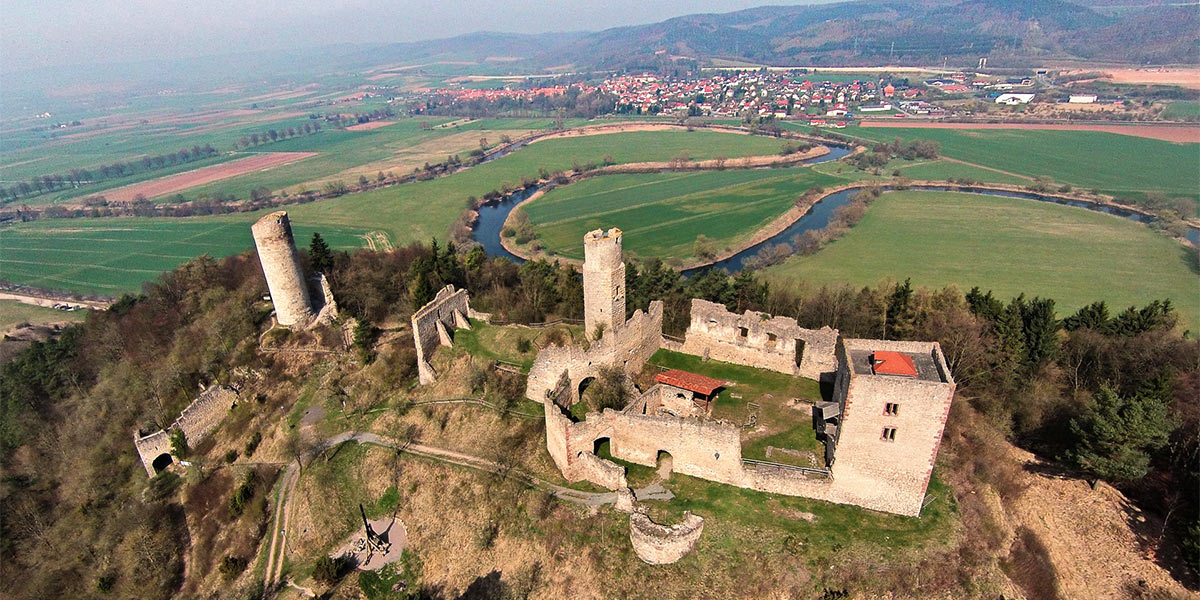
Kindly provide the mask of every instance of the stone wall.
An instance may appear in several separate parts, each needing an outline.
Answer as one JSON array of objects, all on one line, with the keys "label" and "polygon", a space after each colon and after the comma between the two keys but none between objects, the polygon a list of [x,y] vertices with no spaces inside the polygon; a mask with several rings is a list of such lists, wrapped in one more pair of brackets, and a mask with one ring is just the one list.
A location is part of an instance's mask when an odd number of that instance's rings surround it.
[{"label": "stone wall", "polygon": [[[839,332],[828,327],[817,330],[800,328],[795,320],[787,317],[772,317],[764,313],[748,311],[741,315],[729,312],[724,305],[693,298],[691,308],[691,321],[681,350],[686,353],[727,362],[776,371],[796,376],[819,379],[822,373],[831,373],[838,367],[834,352]],[[797,361],[797,346],[803,346]]]},{"label": "stone wall", "polygon": [[251,228],[261,266],[266,279],[279,324],[284,326],[305,325],[314,318],[314,314],[310,300],[308,287],[299,262],[289,220],[286,211],[277,211],[262,217]]},{"label": "stone wall", "polygon": [[741,485],[743,481],[741,454],[740,428],[730,423],[664,416],[632,414],[605,411],[602,416],[611,427],[611,453],[616,458],[651,467],[656,466],[660,450],[669,453],[672,458],[672,470],[686,475],[733,485]]},{"label": "stone wall", "polygon": [[689,512],[685,513],[683,521],[670,527],[655,523],[642,513],[636,512],[630,516],[630,539],[636,554],[646,563],[657,565],[674,563],[693,550],[703,530],[703,518]]},{"label": "stone wall", "polygon": [[[835,398],[841,405],[841,414],[836,435],[833,470],[836,479],[839,501],[902,515],[915,516],[919,514],[936,458],[956,386],[937,343],[845,339],[838,346],[840,366],[835,386]],[[906,378],[855,372],[849,361],[849,351],[891,351],[928,355],[937,371],[937,380]],[[891,441],[883,438],[883,428],[895,428],[895,438]],[[889,402],[900,406],[896,414],[886,414],[885,407]]]},{"label": "stone wall", "polygon": [[411,321],[417,355],[419,382],[423,384],[433,383],[436,379],[436,374],[429,361],[433,354],[440,345],[452,345],[452,338],[449,332],[457,328],[471,329],[467,316],[472,313],[469,304],[469,296],[466,290],[457,290],[451,285],[447,285],[437,293],[434,299],[415,312],[411,317]]},{"label": "stone wall", "polygon": [[600,367],[619,364],[631,375],[639,372],[645,363],[662,345],[662,301],[650,302],[649,312],[637,311],[623,326],[615,331],[606,332],[602,338],[586,349],[581,346],[549,346],[539,351],[527,379],[526,397],[542,403],[556,387],[563,372],[567,372],[571,385],[571,405],[578,399],[578,388],[585,379],[598,375]]},{"label": "stone wall", "polygon": [[[143,436],[134,433],[135,446],[148,475],[153,477],[156,473],[152,463],[163,454],[170,454],[170,441],[168,431],[175,429],[182,429],[190,446],[194,446],[216,428],[227,413],[236,405],[238,394],[233,388],[225,386],[211,386],[202,392],[181,414],[177,420],[166,429]],[[172,462],[178,458],[172,456]]]}]

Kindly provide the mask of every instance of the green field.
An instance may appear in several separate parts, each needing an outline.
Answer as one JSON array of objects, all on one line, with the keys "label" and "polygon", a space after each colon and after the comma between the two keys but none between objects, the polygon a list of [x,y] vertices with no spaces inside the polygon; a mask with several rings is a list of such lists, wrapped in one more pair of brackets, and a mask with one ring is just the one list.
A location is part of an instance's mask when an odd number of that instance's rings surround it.
[{"label": "green field", "polygon": [[[0,230],[0,278],[22,284],[83,293],[114,295],[139,289],[141,284],[203,253],[220,258],[252,247],[248,216],[239,215],[229,217],[174,219],[107,219],[45,220]],[[357,236],[368,230],[342,227],[315,226],[294,223],[293,228],[298,244],[306,244],[314,231],[319,230],[331,246],[344,249],[361,247],[364,241]]]},{"label": "green field", "polygon": [[[446,237],[449,227],[463,209],[467,195],[479,196],[506,183],[518,185],[523,177],[536,177],[540,166],[553,171],[611,156],[617,162],[666,161],[684,151],[696,159],[776,153],[783,143],[776,139],[715,132],[666,131],[662,132],[635,132],[548,140],[527,146],[514,153],[451,176],[332,199],[287,207],[299,241],[305,244],[314,229],[329,237],[331,244],[345,248],[363,245],[355,236],[371,231],[382,230],[396,244]],[[134,290],[158,274],[202,253],[223,257],[250,248],[249,225],[264,213],[260,212],[184,219],[101,219],[43,220],[0,228],[0,277],[16,283],[82,292],[112,294]]]},{"label": "green field", "polygon": [[911,276],[914,285],[940,287],[954,284],[964,291],[976,285],[1006,298],[1022,293],[1054,298],[1061,317],[1095,300],[1104,300],[1117,309],[1170,297],[1188,324],[1200,324],[1200,298],[1196,268],[1178,242],[1157,234],[1135,222],[1083,209],[1036,201],[953,193],[908,191],[887,193],[872,205],[865,218],[851,231],[816,254],[791,259],[765,271],[766,277],[779,281],[799,279],[815,284],[873,285],[887,276],[900,281]]},{"label": "green field", "polygon": [[846,131],[855,136],[876,141],[919,138],[939,141],[944,156],[1025,176],[1049,176],[1057,182],[1090,189],[1094,188],[1116,196],[1136,195],[1149,190],[1160,190],[1170,195],[1200,197],[1200,144],[1183,144],[1110,133],[1089,131],[1013,130],[967,130],[900,128],[856,128]]},{"label": "green field", "polygon": [[1162,116],[1167,119],[1188,120],[1192,121],[1200,119],[1200,101],[1190,101],[1180,100],[1171,102],[1164,111]]},{"label": "green field", "polygon": [[75,322],[82,321],[88,313],[85,309],[70,312],[57,310],[49,307],[36,306],[11,300],[0,300],[0,331],[25,323],[35,324],[61,322]]},{"label": "green field", "polygon": [[551,252],[578,259],[583,258],[582,239],[587,231],[615,226],[625,232],[626,253],[648,257],[691,257],[695,240],[701,233],[714,240],[717,249],[734,246],[783,213],[806,191],[815,185],[829,186],[836,178],[801,167],[766,171],[749,170],[610,175],[591,178],[552,191],[523,207],[535,227],[537,237]]}]

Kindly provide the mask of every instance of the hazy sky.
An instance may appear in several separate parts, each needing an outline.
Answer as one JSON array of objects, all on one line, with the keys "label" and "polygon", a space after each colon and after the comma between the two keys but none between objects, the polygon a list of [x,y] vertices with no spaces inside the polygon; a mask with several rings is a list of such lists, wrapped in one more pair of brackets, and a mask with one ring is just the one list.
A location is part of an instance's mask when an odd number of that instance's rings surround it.
[{"label": "hazy sky", "polygon": [[731,11],[768,4],[809,4],[814,0],[569,0],[541,2],[534,0],[241,0],[0,0],[0,70],[12,70],[57,65],[199,56],[240,51],[347,42],[403,42],[452,36],[482,30],[527,33],[586,30],[653,22],[684,14]]}]

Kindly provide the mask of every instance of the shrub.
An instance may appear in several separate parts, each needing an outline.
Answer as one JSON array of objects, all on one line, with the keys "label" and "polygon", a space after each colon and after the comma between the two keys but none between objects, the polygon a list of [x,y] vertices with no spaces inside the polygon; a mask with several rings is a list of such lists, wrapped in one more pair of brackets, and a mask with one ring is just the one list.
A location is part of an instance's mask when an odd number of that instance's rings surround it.
[{"label": "shrub", "polygon": [[256,431],[247,442],[244,449],[244,454],[247,458],[253,455],[258,445],[261,443],[262,435],[260,431]]},{"label": "shrub", "polygon": [[335,558],[327,556],[322,556],[317,562],[314,568],[313,577],[316,581],[326,585],[332,585],[338,582],[346,573],[350,565],[350,558],[344,555]]},{"label": "shrub", "polygon": [[241,557],[226,555],[222,560],[218,569],[222,576],[227,581],[232,580],[245,570],[248,564],[247,560]]},{"label": "shrub", "polygon": [[171,430],[169,435],[171,451],[172,454],[179,458],[186,458],[190,452],[185,432],[182,429],[176,428]]},{"label": "shrub", "polygon": [[235,462],[239,455],[239,452],[235,449],[230,449],[225,453],[224,457],[224,461],[229,464]]},{"label": "shrub", "polygon": [[256,474],[253,470],[248,472],[242,483],[235,490],[229,501],[228,507],[231,518],[236,518],[242,514],[245,509],[248,502],[254,495],[254,486],[256,479]]},{"label": "shrub", "polygon": [[517,351],[522,354],[527,353],[532,349],[532,342],[528,339],[522,338],[517,341],[516,346]]}]

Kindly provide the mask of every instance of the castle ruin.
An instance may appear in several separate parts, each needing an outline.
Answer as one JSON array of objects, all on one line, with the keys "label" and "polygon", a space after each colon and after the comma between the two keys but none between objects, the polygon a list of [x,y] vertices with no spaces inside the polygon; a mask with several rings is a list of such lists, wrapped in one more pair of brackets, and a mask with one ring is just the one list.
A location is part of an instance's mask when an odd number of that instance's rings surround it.
[{"label": "castle ruin", "polygon": [[236,404],[239,394],[233,387],[214,385],[204,390],[180,415],[172,424],[165,429],[143,435],[139,432],[134,432],[135,447],[148,476],[152,477],[177,461],[179,457],[172,455],[169,431],[182,429],[189,444],[195,444],[207,436]]},{"label": "castle ruin", "polygon": [[[804,330],[792,319],[751,312],[736,316],[717,304],[694,299],[690,326],[682,344],[662,337],[662,303],[657,300],[625,322],[624,285],[613,280],[625,271],[620,254],[620,230],[592,231],[585,238],[586,261],[583,268],[587,330],[598,328],[604,334],[589,346],[547,347],[540,351],[529,373],[526,397],[544,403],[547,451],[567,481],[588,481],[620,493],[628,490],[623,467],[596,454],[606,441],[612,457],[653,468],[664,454],[670,457],[672,470],[698,478],[766,492],[824,500],[908,516],[920,514],[956,385],[938,343],[842,339],[834,329]],[[603,366],[620,365],[630,376],[639,372],[650,356],[662,346],[699,356],[816,379],[834,379],[833,401],[813,406],[814,422],[825,443],[826,468],[809,468],[742,458],[743,425],[709,418],[710,406],[695,399],[714,393],[718,383],[671,371],[620,410],[606,409],[575,423],[566,412],[581,398],[580,387]],[[631,539],[640,558],[655,565],[675,561],[693,547],[703,528],[691,519],[673,529],[654,524],[636,511],[631,521]],[[668,550],[654,550],[661,541]]]},{"label": "castle ruin", "polygon": [[438,347],[442,346],[453,347],[452,331],[456,329],[471,329],[469,317],[484,317],[488,316],[473,312],[469,304],[469,296],[466,290],[457,290],[451,285],[447,285],[437,293],[434,299],[412,314],[411,323],[417,355],[418,375],[420,385],[435,383],[437,375],[429,361]]}]

